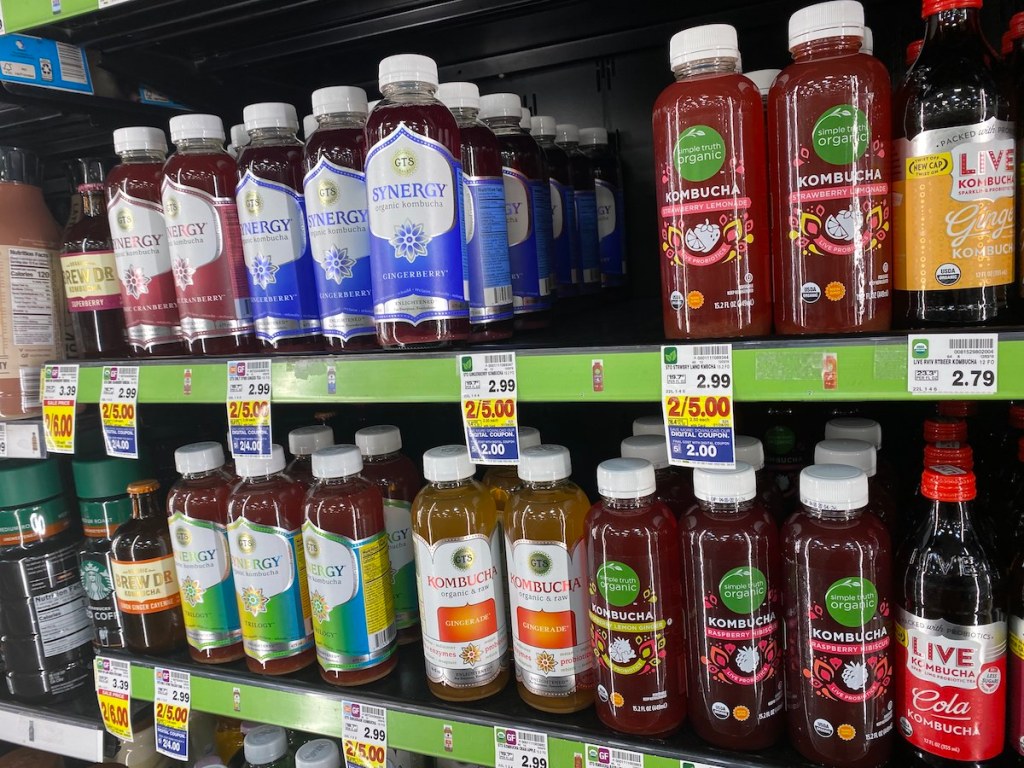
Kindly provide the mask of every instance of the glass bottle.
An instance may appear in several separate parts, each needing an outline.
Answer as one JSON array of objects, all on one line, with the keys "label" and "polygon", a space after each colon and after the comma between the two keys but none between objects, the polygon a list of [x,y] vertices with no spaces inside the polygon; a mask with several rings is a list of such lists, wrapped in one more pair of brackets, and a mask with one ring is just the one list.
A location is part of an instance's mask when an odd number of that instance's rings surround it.
[{"label": "glass bottle", "polygon": [[576,208],[568,153],[554,141],[557,135],[555,118],[550,116],[531,117],[531,133],[544,153],[549,171],[551,206],[553,223],[552,256],[556,277],[556,284],[559,298],[578,295],[582,279],[579,243],[579,231],[576,225]]},{"label": "glass bottle", "polygon": [[619,288],[626,283],[627,267],[624,219],[625,211],[622,171],[618,158],[609,146],[607,129],[598,127],[579,129],[580,149],[592,163],[594,175],[597,210],[597,224],[602,288]]},{"label": "glass bottle", "polygon": [[565,151],[569,159],[569,168],[576,214],[576,221],[581,277],[581,293],[588,295],[598,294],[601,286],[601,269],[595,177],[593,162],[579,147],[579,129],[574,123],[555,124],[556,144]]}]

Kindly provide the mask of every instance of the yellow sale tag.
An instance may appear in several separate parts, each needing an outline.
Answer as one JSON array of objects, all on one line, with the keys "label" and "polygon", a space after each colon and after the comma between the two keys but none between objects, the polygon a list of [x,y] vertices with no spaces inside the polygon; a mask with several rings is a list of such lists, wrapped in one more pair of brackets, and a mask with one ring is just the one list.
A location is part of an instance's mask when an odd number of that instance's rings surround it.
[{"label": "yellow sale tag", "polygon": [[386,708],[344,700],[343,705],[343,743],[345,763],[346,768],[384,768],[386,761],[387,735],[387,712]]},{"label": "yellow sale tag", "polygon": [[75,422],[79,366],[75,364],[62,364],[44,366],[42,400],[44,433],[47,450],[56,453],[74,454]]},{"label": "yellow sale tag", "polygon": [[668,424],[674,426],[703,427],[732,427],[732,410],[731,397],[724,395],[673,396],[665,397],[665,409]]},{"label": "yellow sale tag", "polygon": [[133,741],[133,734],[129,709],[131,694],[130,661],[97,657],[94,661],[95,683],[98,701],[104,726],[108,732],[123,741]]}]

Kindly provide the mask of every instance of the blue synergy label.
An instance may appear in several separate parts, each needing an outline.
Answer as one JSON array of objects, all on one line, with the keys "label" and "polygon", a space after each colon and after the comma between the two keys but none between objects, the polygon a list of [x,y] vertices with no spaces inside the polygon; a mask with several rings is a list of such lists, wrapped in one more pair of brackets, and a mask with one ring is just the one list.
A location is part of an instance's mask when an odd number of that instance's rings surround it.
[{"label": "blue synergy label", "polygon": [[375,322],[402,322],[414,325],[433,320],[468,318],[468,311],[463,280],[465,245],[460,209],[462,204],[461,164],[444,145],[414,132],[401,123],[394,131],[370,149],[366,163],[371,244],[372,284]]},{"label": "blue synergy label", "polygon": [[320,333],[320,324],[313,261],[306,229],[304,197],[286,185],[260,178],[247,170],[236,188],[236,203],[239,216],[245,263],[250,287],[255,330],[258,338],[273,343],[286,338]]},{"label": "blue synergy label", "polygon": [[369,231],[365,176],[362,172],[338,166],[323,157],[307,174],[304,181],[307,223],[313,258],[317,265],[315,273],[323,335],[347,341],[358,336],[375,335],[373,308]]},{"label": "blue synergy label", "polygon": [[468,268],[467,272],[470,318],[472,323],[481,324],[511,319],[513,315],[513,295],[509,256],[503,179],[496,177],[464,176],[466,199],[464,207]]},{"label": "blue synergy label", "polygon": [[613,281],[625,274],[623,239],[622,195],[619,189],[605,181],[595,179],[595,186],[597,209],[597,226],[599,238],[600,264],[602,275],[606,278],[610,277]]},{"label": "blue synergy label", "polygon": [[561,286],[570,286],[575,282],[573,274],[572,251],[572,238],[570,233],[574,230],[574,207],[572,201],[572,189],[551,178],[550,183],[550,194],[552,217],[552,253],[554,261],[557,284]]},{"label": "blue synergy label", "polygon": [[577,227],[579,235],[580,258],[582,274],[582,280],[584,284],[599,284],[601,277],[600,249],[598,239],[598,220],[596,196],[594,190],[576,190],[574,195],[577,219]]},{"label": "blue synergy label", "polygon": [[[515,314],[522,314],[549,309],[551,305],[551,273],[550,256],[551,234],[551,217],[547,215],[550,205],[550,192],[547,183],[529,180],[525,175],[509,167],[503,167],[506,217]],[[537,215],[538,210],[545,213],[541,216]]]}]

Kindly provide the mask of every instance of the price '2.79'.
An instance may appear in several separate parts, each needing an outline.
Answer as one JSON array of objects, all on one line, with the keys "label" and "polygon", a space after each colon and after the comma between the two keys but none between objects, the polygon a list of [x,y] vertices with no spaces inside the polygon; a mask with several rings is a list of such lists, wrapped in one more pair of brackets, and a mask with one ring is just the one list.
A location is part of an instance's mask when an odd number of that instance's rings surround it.
[{"label": "price '2.79'", "polygon": [[964,387],[992,387],[995,382],[995,372],[991,370],[981,370],[977,369],[967,370],[957,369],[952,372],[952,385]]}]

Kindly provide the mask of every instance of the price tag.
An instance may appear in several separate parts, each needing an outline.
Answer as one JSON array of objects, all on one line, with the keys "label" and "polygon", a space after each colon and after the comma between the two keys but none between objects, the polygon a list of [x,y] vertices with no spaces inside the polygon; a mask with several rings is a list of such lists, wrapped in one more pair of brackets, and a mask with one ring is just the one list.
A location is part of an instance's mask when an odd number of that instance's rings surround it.
[{"label": "price tag", "polygon": [[75,364],[44,365],[43,378],[43,414],[46,449],[51,452],[70,454],[74,454],[76,409],[79,365]]},{"label": "price tag", "polygon": [[585,768],[643,768],[644,762],[642,754],[634,751],[587,744],[585,750]]},{"label": "price tag", "polygon": [[993,333],[983,334],[916,334],[908,337],[908,391],[913,395],[992,395],[997,394],[998,335]]},{"label": "price tag", "polygon": [[227,403],[229,432],[231,439],[231,450],[234,456],[271,456],[271,361],[267,359],[228,361],[228,382]]},{"label": "price tag", "polygon": [[548,753],[547,734],[538,732],[507,728],[494,727],[495,742],[496,768],[548,768],[549,764]]},{"label": "price tag", "polygon": [[133,741],[133,736],[129,707],[131,695],[130,661],[98,657],[94,661],[95,685],[104,726],[109,733],[124,741]]},{"label": "price tag", "polygon": [[8,458],[8,444],[7,427],[6,423],[0,422],[0,458]]},{"label": "price tag", "polygon": [[154,671],[154,684],[155,688],[154,707],[157,752],[178,760],[185,761],[188,757],[188,739],[190,704],[190,672],[156,667]]},{"label": "price tag", "polygon": [[137,459],[138,455],[136,406],[138,394],[139,366],[103,366],[102,383],[100,395],[101,420],[107,455],[113,457]]},{"label": "price tag", "polygon": [[346,768],[383,768],[386,764],[387,738],[387,710],[381,707],[343,700],[343,743],[345,763]]},{"label": "price tag", "polygon": [[670,462],[675,465],[693,467],[731,467],[735,465],[734,440],[734,423],[732,407],[732,344],[684,345],[662,347],[662,394]]},{"label": "price tag", "polygon": [[464,428],[471,459],[474,463],[515,465],[519,460],[516,359],[513,352],[458,355],[461,383],[461,397]]}]

